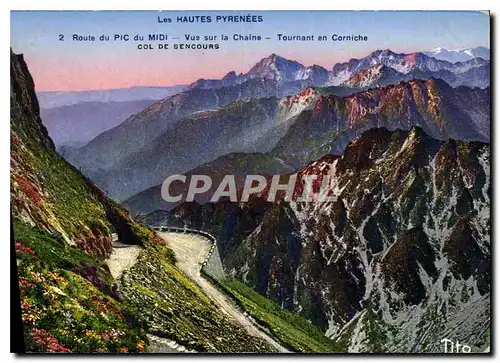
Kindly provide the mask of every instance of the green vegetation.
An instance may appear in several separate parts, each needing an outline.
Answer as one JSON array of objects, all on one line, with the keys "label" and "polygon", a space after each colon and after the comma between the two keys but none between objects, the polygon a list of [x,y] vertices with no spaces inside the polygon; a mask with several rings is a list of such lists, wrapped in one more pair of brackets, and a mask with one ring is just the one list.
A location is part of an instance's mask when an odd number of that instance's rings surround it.
[{"label": "green vegetation", "polygon": [[241,308],[249,314],[274,337],[290,350],[298,352],[342,352],[346,350],[325,336],[321,331],[298,314],[283,309],[274,302],[259,294],[243,283],[233,278],[228,278],[223,282],[217,282],[218,286],[227,294],[232,297]]},{"label": "green vegetation", "polygon": [[55,239],[54,237],[43,231],[28,225],[18,220],[14,220],[14,226],[16,241],[18,240],[30,247],[35,252],[38,257],[37,262],[41,266],[45,268],[53,268],[70,269],[84,265],[96,265],[99,271],[103,272],[107,271],[104,261],[89,256],[82,252],[77,248],[70,246],[63,241]]},{"label": "green vegetation", "polygon": [[206,296],[201,289],[172,264],[172,251],[156,241],[146,243],[136,265],[123,275],[117,288],[103,259],[92,257],[43,231],[17,220],[14,224],[16,240],[16,250],[26,350],[30,352],[139,352],[149,349],[148,334],[172,340],[191,350],[202,352],[273,352],[272,348],[262,340],[251,336],[241,327],[234,324]]},{"label": "green vegetation", "polygon": [[147,244],[136,265],[126,272],[121,281],[121,288],[124,295],[134,309],[140,310],[140,317],[149,333],[159,337],[173,340],[190,350],[201,352],[273,352],[272,348],[262,340],[251,336],[241,327],[230,321],[213,302],[209,300],[199,287],[188,278],[176,267],[169,262],[169,251],[159,244]]},{"label": "green vegetation", "polygon": [[26,350],[30,352],[141,352],[145,346],[145,333],[137,319],[137,312],[128,304],[119,298],[113,288],[113,281],[103,261],[84,254],[80,250],[54,238],[45,232],[16,220],[14,224],[16,241],[16,252],[21,306]]},{"label": "green vegetation", "polygon": [[[106,217],[106,211],[99,200],[98,190],[88,180],[47,145],[51,143],[50,139],[44,139],[36,128],[33,120],[18,111],[13,104],[11,112],[11,186],[12,207],[14,215],[24,215],[29,214],[32,220],[39,225],[46,225],[66,238],[78,243],[82,238],[92,238],[105,250],[103,241],[111,234],[112,228]],[[94,253],[103,253],[106,251],[94,251]],[[82,228],[85,224],[89,228]]]},{"label": "green vegetation", "polygon": [[[139,352],[152,349],[148,338],[149,334],[168,338],[189,348],[202,352],[268,352],[273,351],[265,342],[248,334],[245,330],[228,319],[202,292],[199,287],[174,266],[175,260],[173,253],[152,230],[133,221],[127,212],[111,200],[88,179],[56,153],[55,147],[40,119],[32,80],[22,58],[11,54],[11,204],[14,221],[14,232],[25,347],[27,352]],[[114,280],[105,261],[112,251],[112,233],[116,233],[121,243],[143,246],[138,261],[118,282]],[[154,345],[158,350],[169,349],[156,340]]]},{"label": "green vegetation", "polygon": [[[111,233],[116,232],[122,242],[132,244],[142,244],[146,241],[156,238],[154,233],[147,227],[134,222],[120,206],[109,199],[89,180],[57,154],[30,140],[22,142],[23,137],[12,136],[11,161],[11,191],[13,214],[22,217],[27,214],[36,224],[45,226],[67,240],[71,240],[75,244],[83,251],[94,256],[105,257],[110,251]],[[11,134],[15,135],[14,126]]]}]

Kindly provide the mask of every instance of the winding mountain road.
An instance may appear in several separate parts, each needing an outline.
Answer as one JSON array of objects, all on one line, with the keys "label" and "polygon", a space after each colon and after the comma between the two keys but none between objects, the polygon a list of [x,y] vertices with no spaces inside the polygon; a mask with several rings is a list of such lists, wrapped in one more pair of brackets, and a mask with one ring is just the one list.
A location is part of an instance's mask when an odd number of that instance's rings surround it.
[{"label": "winding mountain road", "polygon": [[177,261],[177,267],[180,269],[201,287],[205,294],[227,315],[245,328],[249,334],[264,339],[271,345],[280,352],[290,352],[282,346],[262,330],[248,317],[235,306],[230,299],[226,296],[201,275],[201,270],[202,264],[209,252],[211,245],[208,240],[195,234],[189,234],[170,232],[157,232],[159,236],[163,238],[171,249],[174,251]]}]

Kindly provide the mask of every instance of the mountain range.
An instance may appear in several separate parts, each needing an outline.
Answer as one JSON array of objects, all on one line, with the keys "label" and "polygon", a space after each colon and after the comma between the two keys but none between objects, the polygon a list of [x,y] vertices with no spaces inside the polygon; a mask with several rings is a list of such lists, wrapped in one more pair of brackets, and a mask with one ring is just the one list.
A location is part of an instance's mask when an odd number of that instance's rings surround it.
[{"label": "mountain range", "polygon": [[105,90],[75,91],[56,91],[38,92],[37,96],[40,103],[42,119],[58,149],[62,147],[67,148],[76,148],[81,147],[101,133],[121,124],[130,116],[142,110],[154,102],[183,91],[188,87],[181,85],[166,87],[135,87]]},{"label": "mountain range", "polygon": [[[272,149],[298,117],[308,118],[299,114],[313,104],[294,112],[293,100],[290,110],[278,115],[287,99],[300,99],[306,85],[325,82],[327,76],[318,66],[306,67],[273,54],[258,63],[244,75],[229,74],[221,80],[202,80],[189,86],[189,90],[154,103],[116,127],[103,133],[81,148],[67,152],[65,156],[70,162],[79,167],[93,180],[117,199],[122,200],[159,183],[169,173],[185,172],[222,155],[233,152],[266,152]],[[453,64],[431,58],[419,53],[407,55],[394,53],[388,50],[374,52],[362,59],[336,65],[328,76],[328,85],[334,80],[339,81],[351,74],[362,74],[375,65],[378,71],[389,72],[391,77],[378,78],[377,84],[395,83],[412,76],[414,72],[428,72],[422,79],[438,72],[454,75],[462,75],[464,81],[475,84],[478,77],[466,77],[469,73],[482,74],[482,70],[488,70],[484,83],[489,84],[489,62],[479,59]],[[471,94],[478,93],[479,104],[471,106],[473,111],[458,111],[461,105],[447,106],[453,109],[442,111],[454,117],[457,111],[467,115],[467,125],[473,124],[470,130],[462,127],[465,139],[483,140],[487,136],[485,129],[488,104],[480,91],[470,91],[463,88],[456,92],[450,86],[446,93]],[[347,96],[369,88],[370,82],[352,82],[336,86],[328,86],[318,89],[310,99],[315,101],[318,94],[329,93],[338,96]],[[408,111],[400,110],[404,118],[396,121],[399,125],[419,109],[408,105]],[[436,130],[428,131],[435,137],[458,136],[444,132],[441,136]],[[338,152],[348,142],[352,135],[345,134]],[[182,151],[182,157],[177,154],[181,144],[186,142],[190,146]],[[284,96],[293,88],[299,91],[295,96]],[[230,125],[236,129],[230,134],[224,129]],[[379,96],[366,94],[376,102]],[[362,110],[354,110],[351,112],[364,112],[368,110],[364,105]],[[319,154],[307,158],[300,162],[311,160]],[[338,138],[340,129],[332,131]],[[210,120],[216,120],[217,124],[210,125]],[[235,102],[232,107],[224,107]],[[255,114],[243,114],[248,111]],[[360,93],[359,100],[363,99]]]},{"label": "mountain range", "polygon": [[[263,134],[293,118],[305,108],[311,107],[315,92],[291,97],[286,97],[282,100],[270,96],[276,93],[273,81],[256,78],[234,86],[207,90],[197,89],[174,96],[153,104],[117,127],[100,135],[83,147],[69,152],[65,156],[70,162],[79,167],[100,186],[108,191],[116,198],[123,199],[156,184],[170,171],[184,172],[226,153],[245,151],[263,152],[272,147],[276,142],[280,132],[273,133],[268,141],[261,139]],[[131,175],[120,181],[110,175],[117,175],[126,170],[142,177],[136,178]],[[353,90],[339,89],[333,91],[339,94],[348,94]],[[243,97],[247,94],[260,94],[261,98]],[[265,150],[255,149],[265,141]],[[123,143],[118,140],[128,140],[133,142]],[[209,109],[204,111],[196,111],[200,108]],[[191,145],[189,151],[184,145]]]},{"label": "mountain range", "polygon": [[[76,166],[80,168],[100,186],[107,189],[111,195],[121,200],[156,184],[160,181],[146,175],[141,185],[127,186],[130,182],[123,182],[120,191],[114,188],[120,184],[110,179],[124,171],[130,175],[143,175],[142,170],[134,170],[134,160],[142,159],[142,153],[154,157],[154,150],[165,152],[174,146],[162,135],[169,133],[171,138],[187,130],[194,120],[206,120],[206,116],[218,112],[225,113],[224,119],[229,122],[232,117],[224,107],[234,102],[252,102],[255,107],[260,103],[274,104],[265,118],[268,122],[242,132],[252,136],[241,139],[223,140],[217,135],[217,151],[207,153],[207,158],[201,159],[188,156],[184,166],[182,160],[169,162],[177,165],[169,169],[161,169],[162,158],[172,158],[175,154],[158,154],[160,160],[153,170],[162,177],[173,170],[184,172],[226,153],[235,152],[265,152],[275,145],[277,135],[282,136],[292,122],[284,123],[284,119],[276,121],[273,113],[280,99],[299,94],[309,87],[314,87],[320,93],[331,93],[337,96],[346,96],[372,88],[417,79],[440,78],[455,87],[464,84],[470,87],[488,88],[489,82],[489,62],[478,57],[466,62],[454,64],[429,57],[422,53],[400,54],[387,50],[371,52],[367,57],[337,64],[329,71],[319,66],[306,67],[295,61],[291,61],[274,54],[261,60],[245,74],[230,72],[220,80],[199,80],[188,86],[188,90],[156,102],[132,116],[119,125],[99,135],[81,148],[66,151],[65,157]],[[275,98],[275,101],[251,100],[259,98]],[[241,107],[232,107],[236,117]],[[192,120],[186,122],[187,128],[182,127],[185,120]],[[247,111],[254,106],[246,106]]]},{"label": "mountain range", "polygon": [[[107,172],[93,175],[93,179],[103,188],[120,200],[124,200],[153,186],[161,184],[166,176],[179,173],[186,173],[208,162],[226,164],[226,160],[218,157],[232,153],[267,153],[268,160],[279,160],[290,167],[297,169],[327,153],[340,154],[351,139],[355,138],[368,129],[378,127],[407,130],[413,126],[418,126],[437,139],[453,138],[489,142],[489,89],[452,88],[443,81],[432,79],[427,81],[411,81],[341,97],[329,93],[323,89],[309,88],[296,95],[281,99],[267,98],[239,101],[214,111],[201,112],[178,121],[170,130],[156,137],[149,146],[123,159]],[[231,168],[232,173],[243,175],[249,172],[243,162],[240,169]],[[152,195],[148,192],[159,204],[163,203],[159,195]],[[131,209],[133,213],[149,211]],[[159,206],[149,203],[154,210]]]},{"label": "mountain range", "polygon": [[[424,79],[437,78],[442,79],[453,87],[464,85],[471,87],[485,88],[489,85],[490,73],[489,62],[478,58],[470,59],[464,62],[454,64],[429,57],[422,53],[399,54],[386,50],[373,52],[363,59],[352,59],[348,62],[335,65],[331,71],[317,65],[306,67],[295,61],[291,61],[274,54],[261,60],[246,73],[237,75],[233,70],[221,79],[201,79],[189,85],[186,93],[182,93],[184,86],[175,86],[167,88],[148,88],[142,87],[105,91],[76,92],[67,94],[57,93],[42,93],[49,102],[79,102],[74,105],[47,109],[42,106],[42,116],[51,136],[59,147],[63,144],[84,144],[103,132],[127,121],[128,116],[137,113],[139,118],[144,118],[139,112],[155,100],[174,94],[155,106],[156,111],[150,111],[146,122],[150,125],[146,131],[141,125],[132,126],[139,121],[131,120],[123,126],[127,129],[115,133],[136,134],[137,142],[125,153],[117,156],[122,158],[144,146],[153,137],[151,133],[155,130],[160,133],[168,129],[172,121],[197,111],[214,109],[237,100],[255,97],[281,97],[297,93],[309,86],[322,86],[337,85],[337,94],[347,94],[353,90],[364,90],[416,79]],[[91,166],[86,164],[98,164],[98,160],[91,158],[86,162],[87,147],[82,152],[84,160],[76,162],[90,172]],[[99,150],[97,142],[87,148]],[[108,143],[108,137],[102,136],[101,143]],[[102,101],[85,102],[81,101],[93,99]],[[114,164],[113,156],[108,163]],[[74,132],[73,127],[83,132]],[[113,138],[119,137],[113,134]]]}]

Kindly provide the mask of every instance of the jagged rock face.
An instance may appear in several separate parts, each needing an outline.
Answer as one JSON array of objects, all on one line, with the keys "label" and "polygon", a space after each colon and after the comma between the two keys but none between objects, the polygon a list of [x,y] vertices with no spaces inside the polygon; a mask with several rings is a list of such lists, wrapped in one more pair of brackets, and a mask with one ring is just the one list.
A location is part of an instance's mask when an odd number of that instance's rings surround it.
[{"label": "jagged rock face", "polygon": [[229,72],[221,79],[200,79],[192,83],[189,88],[214,89],[231,86],[255,78],[275,81],[284,94],[289,94],[291,89],[299,82],[303,85],[318,86],[326,84],[329,78],[328,70],[318,65],[307,67],[296,61],[289,60],[275,54],[271,55],[261,60],[252,67],[247,73],[238,75],[233,71]]},{"label": "jagged rock face", "polygon": [[[230,72],[222,80],[199,80],[190,85],[187,91],[166,98],[155,103],[134,115],[118,126],[99,135],[87,145],[65,155],[70,162],[79,167],[97,183],[101,182],[99,175],[103,169],[109,169],[123,159],[147,146],[159,135],[172,128],[175,121],[200,111],[213,110],[239,100],[245,100],[251,98],[274,97],[282,97],[298,93],[309,86],[320,86],[326,83],[329,71],[319,66],[305,67],[299,63],[275,55],[271,55],[257,63],[247,74],[237,76],[234,72]],[[123,144],[122,140],[133,140],[133,142]]]},{"label": "jagged rock face", "polygon": [[[350,351],[439,352],[443,349],[441,341],[444,337],[466,343],[479,352],[489,345],[491,252],[490,241],[490,145],[484,143],[433,139],[417,127],[407,131],[389,131],[382,128],[367,131],[349,145],[341,156],[328,155],[310,164],[299,172],[299,178],[309,174],[319,176],[313,185],[313,200],[325,175],[333,176],[330,186],[340,196],[336,202],[321,203],[317,202],[267,203],[264,195],[242,204],[226,202],[207,204],[186,203],[159,217],[170,224],[185,225],[209,231],[217,237],[225,269],[288,309],[298,312],[325,330],[329,337],[348,347]],[[303,187],[296,187],[295,196],[302,195]]]},{"label": "jagged rock face", "polygon": [[187,89],[187,85],[174,85],[165,87],[147,86],[136,86],[125,88],[102,90],[72,91],[43,91],[37,92],[37,97],[39,101],[41,109],[51,109],[66,106],[70,106],[82,103],[131,102],[150,100],[150,103],[181,92]]},{"label": "jagged rock face", "polygon": [[[255,97],[271,97],[279,94],[275,82],[263,79],[252,79],[241,84],[217,89],[202,89],[196,88],[164,99],[155,103],[134,115],[118,126],[101,134],[76,152],[65,156],[69,161],[78,166],[90,177],[94,177],[102,169],[109,169],[119,161],[147,146],[157,137],[171,128],[176,121],[199,111],[213,110],[238,100]],[[123,140],[128,140],[133,142],[123,143]]]},{"label": "jagged rock face", "polygon": [[408,132],[380,129],[367,131],[358,139],[351,143],[340,157],[325,157],[302,170],[299,174],[333,175],[333,185],[340,193],[337,202],[321,203],[277,203],[267,211],[258,227],[248,235],[233,253],[222,255],[227,270],[247,282],[259,292],[300,313],[325,329],[331,338],[349,345],[351,351],[442,351],[441,339],[445,337],[465,342],[476,350],[489,344],[490,255],[490,148],[488,144],[450,140],[437,141],[416,128]]},{"label": "jagged rock face", "polygon": [[48,133],[40,118],[40,107],[34,89],[34,83],[26,65],[23,55],[16,55],[11,50],[11,60],[10,64],[11,70],[11,127],[15,127],[20,136],[26,138],[30,138],[49,150],[55,150],[54,144],[48,135]]},{"label": "jagged rock face", "polygon": [[309,67],[304,66],[298,62],[289,60],[274,54],[273,54],[258,62],[245,76],[248,78],[263,78],[272,79],[283,83],[300,80],[304,81],[308,81],[317,86],[322,85],[328,80],[328,71],[323,67],[316,65]]},{"label": "jagged rock face", "polygon": [[433,79],[425,81],[413,80],[409,82],[366,91],[343,97],[324,95],[318,98],[312,110],[307,110],[301,113],[298,118],[279,142],[273,152],[300,167],[304,163],[318,158],[327,153],[337,154],[342,152],[347,143],[366,130],[376,127],[385,127],[392,130],[397,129],[407,130],[413,126],[421,127],[427,134],[438,139],[450,138],[488,142],[490,118],[489,88],[482,90],[463,87],[453,88],[440,80]]}]

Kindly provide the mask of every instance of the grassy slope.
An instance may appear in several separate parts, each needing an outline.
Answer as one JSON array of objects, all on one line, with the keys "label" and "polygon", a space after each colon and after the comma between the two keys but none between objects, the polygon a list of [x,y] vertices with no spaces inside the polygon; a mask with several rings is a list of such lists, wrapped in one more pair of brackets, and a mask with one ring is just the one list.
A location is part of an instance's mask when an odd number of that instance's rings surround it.
[{"label": "grassy slope", "polygon": [[120,300],[117,294],[112,291],[112,279],[103,261],[85,254],[75,247],[68,246],[64,241],[55,239],[45,232],[19,221],[15,221],[16,250],[26,350],[32,352],[110,352],[141,351],[144,347],[145,331],[137,322],[137,312],[132,310],[129,304]]},{"label": "grassy slope", "polygon": [[56,240],[47,233],[29,226],[22,222],[15,221],[16,248],[26,344],[29,351],[37,352],[52,351],[63,352],[69,350],[79,352],[134,352],[141,351],[148,346],[148,333],[173,340],[189,349],[198,351],[247,352],[267,352],[272,351],[266,343],[247,335],[245,331],[228,320],[197,286],[172,264],[171,252],[166,246],[156,243],[146,243],[138,263],[121,278],[119,293],[113,290],[113,281],[104,262],[88,255],[60,240]]},{"label": "grassy slope", "polygon": [[[173,254],[150,229],[131,220],[126,212],[108,198],[78,171],[58,155],[41,122],[32,80],[22,58],[11,53],[11,201],[24,328],[26,349],[32,352],[113,352],[142,351],[148,348],[147,333],[165,336],[198,351],[270,351],[270,347],[259,339],[249,336],[243,328],[232,323],[214,306],[190,280],[174,267]],[[138,262],[122,281],[119,293],[104,261],[111,251],[111,235],[116,232],[121,242],[141,245],[144,249]]]},{"label": "grassy slope", "polygon": [[257,322],[268,330],[275,338],[292,351],[309,353],[314,352],[341,352],[345,350],[340,345],[335,343],[324,335],[321,331],[302,317],[297,314],[288,311],[280,307],[276,303],[257,293],[252,289],[238,280],[233,278],[228,278],[223,282],[216,282],[221,289],[235,300],[240,307],[254,318]]},{"label": "grassy slope", "polygon": [[[245,330],[231,322],[221,313],[216,305],[208,299],[198,286],[191,281],[179,270],[168,261],[168,249],[164,246],[157,244],[152,244],[147,246],[139,258],[139,263],[126,273],[122,279],[123,294],[128,296],[135,309],[142,309],[141,314],[149,332],[157,336],[174,340],[189,349],[197,351],[248,352],[273,352],[272,348],[262,340],[249,336]],[[154,306],[155,309],[143,309],[144,306]]]}]

